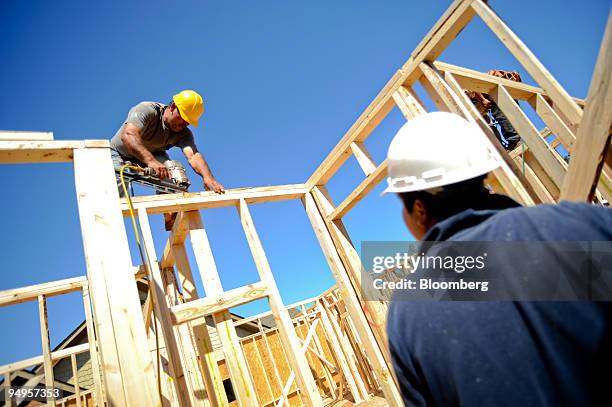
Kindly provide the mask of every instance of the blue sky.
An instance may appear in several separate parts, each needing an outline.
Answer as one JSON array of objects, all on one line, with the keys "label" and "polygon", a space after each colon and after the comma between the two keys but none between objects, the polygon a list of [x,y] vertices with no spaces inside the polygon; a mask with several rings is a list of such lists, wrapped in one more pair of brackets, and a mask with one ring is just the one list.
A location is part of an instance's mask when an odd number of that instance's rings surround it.
[{"label": "blue sky", "polygon": [[[6,1],[0,2],[0,90],[0,129],[12,130],[53,131],[56,139],[110,139],[132,105],[142,100],[169,101],[172,94],[187,87],[199,91],[205,99],[205,112],[195,138],[220,182],[230,188],[300,183],[306,180],[449,5],[451,1],[322,1],[300,2],[275,1],[85,2]],[[0,290],[86,274],[71,164],[0,166],[5,191],[0,205],[3,215],[2,259],[3,269]],[[572,95],[585,98],[610,6],[610,1],[491,1],[492,6]],[[285,303],[313,297],[334,283],[300,202],[294,201],[251,206],[251,210]],[[234,208],[202,211],[225,290],[259,280]],[[477,17],[439,59],[483,71],[493,68],[516,69],[530,82],[525,72]],[[354,241],[412,239],[401,223],[399,202],[393,197],[379,198],[380,186],[344,218]],[[0,364],[41,354],[36,303],[0,308]],[[52,347],[83,319],[81,300],[75,294],[49,300]],[[389,141],[404,120],[395,109],[366,142],[377,162],[383,161]],[[328,185],[337,204],[357,185],[363,175],[352,158]],[[158,253],[166,242],[160,215],[151,218]],[[247,315],[266,309],[260,301],[237,311]],[[193,191],[202,189],[197,177],[192,173]],[[170,154],[180,158],[179,150]]]}]

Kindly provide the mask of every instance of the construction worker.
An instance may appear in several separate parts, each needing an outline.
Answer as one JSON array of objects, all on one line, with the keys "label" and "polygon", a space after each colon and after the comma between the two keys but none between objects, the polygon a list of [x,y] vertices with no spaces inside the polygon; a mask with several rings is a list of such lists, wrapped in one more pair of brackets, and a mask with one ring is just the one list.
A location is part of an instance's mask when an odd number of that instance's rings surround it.
[{"label": "construction worker", "polygon": [[[224,193],[224,188],[214,177],[203,155],[196,146],[192,132],[187,126],[191,125],[197,128],[199,119],[204,110],[202,97],[193,90],[184,90],[173,96],[172,101],[167,105],[156,102],[141,102],[131,108],[124,122],[111,140],[111,152],[115,168],[119,169],[127,160],[144,167],[149,167],[162,179],[169,178],[169,172],[164,163],[170,159],[166,151],[175,146],[180,148],[194,171],[202,177],[204,190],[212,190],[218,193]],[[118,184],[120,196],[124,196],[119,179]]]},{"label": "construction worker", "polygon": [[[488,95],[472,91],[466,91],[467,95],[480,113],[490,125],[491,129],[498,140],[507,151],[512,151],[517,146],[520,141],[520,137],[508,119],[497,105]],[[518,82],[523,82],[520,74],[516,71],[491,70],[486,73],[493,76]],[[498,130],[496,125],[499,125],[500,130]],[[489,119],[489,111],[491,115]]]},{"label": "construction worker", "polygon": [[[612,308],[610,302],[571,301],[412,301],[410,290],[396,290],[389,306],[387,330],[394,370],[407,406],[524,406],[596,405],[608,391],[609,366],[612,361]],[[576,270],[563,270],[566,253],[557,252],[552,245],[533,256],[520,252],[504,251],[504,242],[552,242],[564,240],[609,242],[612,238],[612,210],[587,204],[564,202],[558,205],[520,206],[507,197],[490,194],[483,184],[486,175],[500,165],[483,141],[485,137],[477,126],[454,114],[436,112],[422,115],[406,123],[391,142],[388,153],[388,186],[385,191],[396,193],[402,201],[404,222],[414,237],[422,241],[419,252],[426,256],[438,254],[436,243],[455,244],[460,241],[493,242],[503,254],[502,261],[493,263],[490,273],[516,286],[520,285],[515,276],[536,276],[544,270],[552,273],[572,272]],[[413,275],[418,276],[425,271],[417,266]]]}]

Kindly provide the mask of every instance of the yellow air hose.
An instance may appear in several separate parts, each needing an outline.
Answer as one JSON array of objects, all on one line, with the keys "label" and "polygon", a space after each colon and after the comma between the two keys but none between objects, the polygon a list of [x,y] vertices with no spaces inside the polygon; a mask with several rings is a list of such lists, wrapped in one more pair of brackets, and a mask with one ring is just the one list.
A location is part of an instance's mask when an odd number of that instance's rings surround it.
[{"label": "yellow air hose", "polygon": [[152,294],[151,284],[153,284],[151,277],[151,271],[149,267],[148,261],[145,260],[145,253],[141,245],[140,236],[135,218],[132,201],[127,189],[123,173],[126,168],[136,171],[143,171],[143,168],[133,165],[125,164],[120,167],[120,179],[123,191],[127,201],[129,209],[133,227],[138,248],[141,260],[146,269],[149,282],[149,295],[153,304],[152,311],[154,320],[153,327],[155,337],[157,366],[157,384],[160,400],[163,400],[161,388],[161,362],[159,346],[159,340],[156,321],[157,317],[155,313],[155,306]]}]

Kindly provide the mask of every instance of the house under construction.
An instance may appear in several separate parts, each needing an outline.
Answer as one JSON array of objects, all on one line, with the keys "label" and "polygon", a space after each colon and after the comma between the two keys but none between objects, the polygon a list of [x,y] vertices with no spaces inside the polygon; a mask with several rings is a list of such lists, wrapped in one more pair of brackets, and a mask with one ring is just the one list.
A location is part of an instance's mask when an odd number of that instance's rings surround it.
[{"label": "house under construction", "polygon": [[[203,192],[134,197],[131,204],[118,196],[108,140],[53,141],[52,133],[0,132],[0,163],[24,163],[73,162],[80,221],[87,269],[85,276],[0,292],[0,307],[30,301],[38,301],[42,350],[40,356],[0,366],[5,406],[27,405],[8,396],[10,386],[63,386],[63,397],[46,401],[47,405],[74,406],[246,406],[403,405],[391,367],[385,331],[386,303],[362,300],[362,263],[341,219],[387,176],[387,161],[375,163],[363,143],[394,107],[409,120],[427,111],[412,86],[420,82],[438,110],[454,112],[479,125],[483,140],[503,164],[486,181],[493,191],[507,195],[524,205],[572,200],[607,205],[612,196],[612,160],[608,150],[612,117],[612,79],[611,20],[609,19],[586,100],[571,97],[527,47],[483,0],[455,0],[305,183],[228,190],[224,195]],[[300,200],[337,284],[332,289],[293,305],[283,304],[249,207],[281,200]],[[235,206],[261,281],[228,291],[223,290],[200,211]],[[482,20],[535,82],[532,86],[441,62],[437,58],[474,17]],[[47,298],[72,292],[82,293],[86,319],[76,337],[50,350],[46,306]],[[508,153],[464,91],[484,93],[496,103],[520,135],[523,144]],[[339,204],[332,201],[325,185],[352,155],[365,174],[362,182]],[[156,253],[149,222],[150,214],[179,213],[162,252]],[[132,265],[124,218],[131,216],[132,208],[141,233],[145,264]],[[269,301],[270,312],[245,319],[229,313],[231,308],[264,298]],[[547,127],[538,129],[514,100],[526,101]],[[208,296],[199,297],[193,275],[198,272]],[[191,265],[185,248],[192,245],[196,263]],[[568,163],[562,155],[563,149],[572,155]]]}]

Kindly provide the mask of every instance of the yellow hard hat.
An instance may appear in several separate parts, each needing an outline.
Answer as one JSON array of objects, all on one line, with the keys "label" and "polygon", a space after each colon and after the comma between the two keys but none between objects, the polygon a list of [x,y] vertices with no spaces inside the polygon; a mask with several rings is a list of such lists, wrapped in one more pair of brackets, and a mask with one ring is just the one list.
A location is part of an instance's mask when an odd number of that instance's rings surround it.
[{"label": "yellow hard hat", "polygon": [[173,100],[178,108],[180,116],[191,125],[198,127],[198,121],[204,110],[203,101],[202,97],[196,92],[192,90],[184,90],[173,96]]}]

